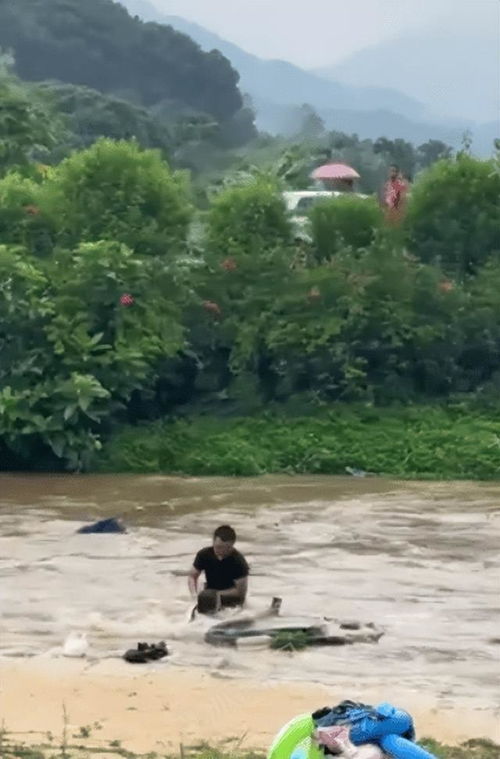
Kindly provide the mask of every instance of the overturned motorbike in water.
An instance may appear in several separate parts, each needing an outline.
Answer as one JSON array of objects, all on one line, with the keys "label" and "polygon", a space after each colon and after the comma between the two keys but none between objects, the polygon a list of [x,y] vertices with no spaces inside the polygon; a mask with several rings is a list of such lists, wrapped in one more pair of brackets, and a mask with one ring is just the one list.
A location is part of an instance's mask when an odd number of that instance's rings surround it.
[{"label": "overturned motorbike in water", "polygon": [[246,615],[221,621],[210,628],[205,635],[205,641],[214,646],[220,646],[244,648],[271,648],[291,651],[313,646],[341,646],[359,643],[377,643],[385,633],[372,622],[366,623],[355,621],[339,621],[331,619],[314,619],[303,617],[280,616],[282,599],[274,598],[269,609],[259,614]]}]

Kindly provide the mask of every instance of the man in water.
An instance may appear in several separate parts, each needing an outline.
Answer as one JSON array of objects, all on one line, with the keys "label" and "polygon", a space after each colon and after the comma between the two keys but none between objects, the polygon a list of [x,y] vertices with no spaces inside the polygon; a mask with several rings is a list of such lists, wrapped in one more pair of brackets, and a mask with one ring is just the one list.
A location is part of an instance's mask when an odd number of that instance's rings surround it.
[{"label": "man in water", "polygon": [[[236,534],[233,528],[227,525],[222,525],[214,531],[212,546],[201,549],[196,556],[189,574],[188,585],[192,597],[197,600],[197,609],[199,613],[213,613],[224,607],[231,607],[242,606],[245,601],[248,589],[249,566],[243,555],[235,549]],[[203,571],[206,579],[205,589],[198,593],[198,579]]]}]

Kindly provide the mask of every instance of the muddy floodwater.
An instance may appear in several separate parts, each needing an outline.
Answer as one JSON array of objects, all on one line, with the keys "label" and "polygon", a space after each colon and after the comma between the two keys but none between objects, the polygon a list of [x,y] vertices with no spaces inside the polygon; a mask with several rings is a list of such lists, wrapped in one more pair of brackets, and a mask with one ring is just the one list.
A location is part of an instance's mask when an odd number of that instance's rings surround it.
[{"label": "muddy floodwater", "polygon": [[[318,477],[243,479],[192,479],[120,476],[85,477],[0,475],[0,657],[60,657],[64,638],[71,632],[87,632],[91,660],[117,657],[140,640],[166,640],[173,651],[169,666],[220,667],[228,677],[331,683],[348,680],[372,691],[382,684],[387,698],[392,686],[430,696],[440,708],[469,704],[495,712],[500,706],[500,484],[436,483],[403,483],[379,480]],[[261,611],[275,595],[283,598],[282,613],[373,621],[386,630],[380,644],[309,650],[291,656],[273,651],[216,650],[203,643],[206,622],[187,623],[191,607],[185,575],[197,550],[208,543],[214,527],[229,522],[238,530],[239,546],[251,564],[249,609]],[[76,530],[85,523],[109,516],[123,516],[129,531],[124,535],[77,535]]]}]

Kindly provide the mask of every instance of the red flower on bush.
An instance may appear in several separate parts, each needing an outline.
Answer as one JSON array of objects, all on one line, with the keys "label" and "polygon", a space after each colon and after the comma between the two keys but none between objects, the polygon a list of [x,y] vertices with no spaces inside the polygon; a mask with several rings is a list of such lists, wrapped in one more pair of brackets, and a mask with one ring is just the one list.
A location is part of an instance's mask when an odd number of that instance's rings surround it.
[{"label": "red flower on bush", "polygon": [[230,257],[225,259],[225,260],[221,262],[221,268],[229,272],[235,271],[238,267],[236,262],[234,258]]},{"label": "red flower on bush", "polygon": [[443,280],[445,281],[440,282],[439,287],[440,291],[444,293],[448,293],[454,289],[454,286],[452,282],[448,280]]},{"label": "red flower on bush", "polygon": [[134,305],[135,301],[134,297],[130,294],[126,293],[127,294],[123,294],[120,298],[120,304],[125,307],[129,307],[133,305]]},{"label": "red flower on bush", "polygon": [[28,215],[35,216],[39,215],[40,214],[40,210],[38,206],[34,205],[26,205],[24,209]]},{"label": "red flower on bush", "polygon": [[221,314],[221,310],[218,304],[212,301],[208,300],[203,302],[203,307],[207,312],[212,314],[216,316],[220,316]]}]

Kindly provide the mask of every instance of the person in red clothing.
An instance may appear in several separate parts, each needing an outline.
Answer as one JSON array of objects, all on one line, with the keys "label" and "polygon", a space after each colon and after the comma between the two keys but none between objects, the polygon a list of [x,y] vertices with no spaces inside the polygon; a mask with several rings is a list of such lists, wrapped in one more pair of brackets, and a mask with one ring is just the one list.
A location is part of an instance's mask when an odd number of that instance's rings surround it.
[{"label": "person in red clothing", "polygon": [[401,186],[400,205],[404,205],[407,199],[407,196],[410,191],[411,187],[411,179],[409,175],[405,175],[401,170],[398,176]]},{"label": "person in red clothing", "polygon": [[398,166],[391,165],[389,171],[389,177],[384,187],[383,198],[383,204],[385,209],[388,222],[396,222],[400,219],[404,209],[408,188],[408,184],[404,178]]},{"label": "person in red clothing", "polygon": [[391,165],[389,171],[389,176],[384,188],[384,205],[389,209],[395,209],[399,207],[404,187],[399,168],[395,165]]}]

